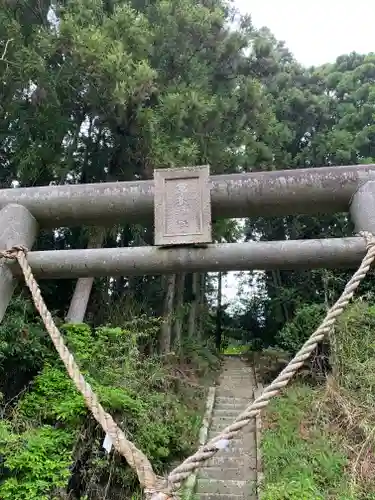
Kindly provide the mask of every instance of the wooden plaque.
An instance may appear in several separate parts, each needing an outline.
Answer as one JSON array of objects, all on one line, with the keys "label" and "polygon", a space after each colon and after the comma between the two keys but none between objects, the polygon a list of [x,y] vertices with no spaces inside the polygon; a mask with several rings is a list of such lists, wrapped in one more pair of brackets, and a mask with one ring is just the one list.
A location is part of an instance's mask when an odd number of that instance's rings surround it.
[{"label": "wooden plaque", "polygon": [[155,233],[155,245],[161,246],[170,245],[199,244],[212,242],[211,229],[211,207],[209,177],[209,166],[199,166],[171,169],[158,169],[154,171],[154,211]]}]

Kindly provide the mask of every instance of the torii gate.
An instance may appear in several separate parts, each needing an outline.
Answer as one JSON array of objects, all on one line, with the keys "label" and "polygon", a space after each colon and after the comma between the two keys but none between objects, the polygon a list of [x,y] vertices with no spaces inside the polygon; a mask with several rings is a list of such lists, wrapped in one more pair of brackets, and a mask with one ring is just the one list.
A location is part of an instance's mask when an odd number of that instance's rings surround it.
[{"label": "torii gate", "polygon": [[[0,265],[0,321],[3,316],[13,292],[19,269],[10,259],[18,261],[35,303],[66,370],[110,442],[136,472],[148,500],[174,500],[176,491],[191,473],[212,457],[247,425],[291,379],[331,329],[375,260],[375,165],[363,165],[209,177],[208,166],[155,171],[155,182],[117,183],[6,189],[0,191],[0,255],[4,257]],[[341,296],[328,312],[322,323],[311,335],[287,366],[234,421],[171,471],[165,479],[157,477],[148,458],[128,438],[102,406],[91,386],[86,382],[44,302],[32,273],[40,277],[84,277],[123,274],[166,273],[239,269],[305,268],[320,267],[350,267],[360,263],[359,267],[347,284]],[[211,207],[216,217],[247,217],[256,215],[319,214],[349,210],[357,231],[369,232],[362,237],[259,243],[261,242],[211,245]],[[150,220],[154,206],[155,248],[103,249],[31,252],[26,257],[24,247],[32,247],[39,225],[49,227],[82,223],[113,223],[120,220]]]},{"label": "torii gate", "polygon": [[[0,248],[6,250],[17,244],[31,249],[40,227],[56,227],[86,224],[108,226],[121,221],[142,223],[151,222],[154,214],[155,232],[155,247],[40,251],[28,253],[28,260],[36,278],[69,278],[213,271],[264,269],[331,268],[354,267],[358,265],[365,251],[365,241],[359,237],[220,244],[211,244],[211,213],[216,218],[228,218],[345,212],[349,210],[357,231],[365,230],[375,232],[375,164],[366,165],[331,167],[210,176],[208,166],[155,170],[155,181],[124,182],[18,188],[0,190]],[[0,321],[4,314],[21,271],[15,263],[3,262],[0,266]]]}]

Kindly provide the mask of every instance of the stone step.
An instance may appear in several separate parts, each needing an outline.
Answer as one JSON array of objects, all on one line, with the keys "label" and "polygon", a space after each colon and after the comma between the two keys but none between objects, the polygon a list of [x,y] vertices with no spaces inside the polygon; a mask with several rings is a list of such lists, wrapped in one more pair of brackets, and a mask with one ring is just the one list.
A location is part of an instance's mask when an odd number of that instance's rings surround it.
[{"label": "stone step", "polygon": [[[244,442],[242,441],[244,441],[242,436],[237,437],[239,438],[235,438],[229,441],[229,443],[228,448],[224,449],[223,451],[225,454],[226,450],[232,450],[237,448],[243,448]],[[211,433],[213,434],[208,436],[208,440],[209,440],[216,437],[219,433]]]},{"label": "stone step", "polygon": [[[218,451],[213,458],[206,462],[202,468],[197,471],[198,478],[197,485],[197,499],[202,500],[257,500],[256,491],[257,468],[256,449],[255,418],[253,418],[246,427],[237,434],[235,438],[229,441],[228,448]],[[254,389],[256,385],[252,368],[247,366],[239,359],[224,360],[223,369],[219,382],[216,388],[215,401],[208,434],[208,440],[215,438],[239,416],[251,403],[254,399]]]},{"label": "stone step", "polygon": [[[214,415],[212,418],[211,423],[209,430],[219,430],[224,428],[227,426],[232,424],[235,419],[234,417],[228,418]],[[250,430],[255,431],[255,419],[253,418],[246,426],[246,433],[250,432]]]},{"label": "stone step", "polygon": [[197,493],[225,494],[230,495],[242,495],[248,493],[249,486],[247,482],[243,480],[235,481],[237,480],[229,480],[225,481],[210,479],[199,479],[197,486]]},{"label": "stone step", "polygon": [[249,396],[248,394],[243,398],[239,397],[238,398],[236,394],[232,394],[231,396],[218,396],[216,393],[215,402],[215,403],[220,404],[224,404],[233,403],[237,405],[241,405],[246,404],[247,401],[254,398],[253,393],[252,391],[248,391],[250,392]]},{"label": "stone step", "polygon": [[[252,434],[255,434],[255,425],[254,423],[250,423],[247,425],[242,429],[241,429],[237,435],[233,436],[233,439],[239,439],[243,436],[248,436]],[[210,436],[210,439],[223,431],[227,426],[223,425],[216,425],[211,427],[208,433],[208,436]]]},{"label": "stone step", "polygon": [[240,384],[248,384],[253,386],[254,382],[251,377],[235,377],[229,376],[227,377],[221,377],[219,380],[221,384],[226,384],[230,383],[232,385],[236,386]]},{"label": "stone step", "polygon": [[242,369],[233,369],[223,370],[221,373],[221,375],[226,375],[241,376],[246,375],[250,376],[254,376],[254,373],[252,369],[244,368]]},{"label": "stone step", "polygon": [[214,407],[212,415],[216,414],[218,411],[218,415],[224,414],[225,411],[226,413],[231,415],[236,414],[236,416],[245,411],[248,405],[248,404],[240,406],[229,405],[227,406],[220,404],[220,406],[216,406]]},{"label": "stone step", "polygon": [[250,469],[254,469],[257,467],[256,456],[242,455],[243,456],[238,455],[228,456],[222,454],[218,454],[206,462],[206,467],[216,467],[224,469],[237,468],[235,467],[241,468],[245,467]]},{"label": "stone step", "polygon": [[225,375],[221,375],[219,378],[220,381],[244,381],[253,382],[254,380],[251,374],[236,375],[236,376],[229,374],[228,375],[224,374]]},{"label": "stone step", "polygon": [[[230,441],[229,448],[237,447],[243,448],[243,445],[250,446],[255,446],[256,442],[255,432],[246,432],[246,428],[241,431],[233,438]],[[217,437],[221,431],[216,432],[215,430],[212,430],[208,433],[207,440],[210,440]]]},{"label": "stone step", "polygon": [[219,414],[215,411],[214,410],[212,416],[211,421],[211,425],[212,425],[217,422],[222,421],[228,421],[233,422],[236,418],[241,412],[242,411],[232,411],[229,413],[222,411],[219,410]]},{"label": "stone step", "polygon": [[224,415],[217,415],[214,413],[211,420],[211,427],[213,427],[219,425],[226,425],[231,424],[237,415],[230,416]]},{"label": "stone step", "polygon": [[225,365],[223,371],[223,373],[228,372],[235,373],[250,372],[252,373],[253,371],[252,367],[245,365],[234,366],[229,365]]},{"label": "stone step", "polygon": [[232,404],[236,406],[246,405],[252,398],[246,399],[248,398],[240,398],[232,396],[233,397],[221,397],[219,396],[215,398],[215,405],[222,405]]},{"label": "stone step", "polygon": [[254,373],[251,367],[243,366],[245,367],[237,367],[239,368],[233,367],[228,367],[223,369],[222,374],[231,374],[233,373],[234,375],[247,373],[248,374],[252,374]]},{"label": "stone step", "polygon": [[242,360],[238,360],[238,362],[233,363],[229,360],[223,364],[223,370],[227,370],[230,369],[234,371],[236,370],[239,371],[249,369],[253,368],[249,365],[245,364],[244,363]]},{"label": "stone step", "polygon": [[229,397],[216,397],[214,401],[215,405],[227,405],[231,404],[235,406],[242,406],[246,404],[250,401],[254,399],[254,396],[252,392],[251,394],[247,395],[243,398]]},{"label": "stone step", "polygon": [[213,417],[218,417],[223,418],[227,417],[233,419],[235,419],[245,408],[244,409],[236,408],[227,408],[215,407],[213,411]]},{"label": "stone step", "polygon": [[253,372],[252,368],[250,366],[242,365],[237,366],[229,365],[224,365],[224,369],[223,369],[222,373],[230,372],[231,373],[238,373],[249,372]]},{"label": "stone step", "polygon": [[229,480],[241,480],[245,478],[248,482],[250,480],[252,481],[256,480],[256,474],[257,474],[255,469],[245,468],[245,466],[241,467],[237,467],[225,468],[217,467],[211,466],[213,467],[207,467],[200,469],[199,474],[199,478],[208,479],[215,479],[224,481]]},{"label": "stone step", "polygon": [[[236,446],[234,447],[230,447],[224,450],[218,450],[215,455],[214,457],[224,457],[231,461],[235,458],[239,457],[240,456],[244,457],[244,459],[249,458],[256,455],[256,452],[254,452],[246,447]],[[207,464],[209,464],[209,461],[207,461]],[[212,465],[211,462],[210,465]]]},{"label": "stone step", "polygon": [[253,389],[248,388],[248,390],[242,385],[241,384],[241,389],[240,391],[238,387],[232,389],[226,388],[222,386],[217,386],[216,391],[216,397],[219,398],[223,398],[221,397],[228,398],[235,398],[244,399],[248,400],[253,398]]},{"label": "stone step", "polygon": [[215,494],[209,493],[200,493],[199,498],[201,500],[252,500],[243,495],[222,494],[214,493]]},{"label": "stone step", "polygon": [[[240,431],[240,432],[236,437],[235,435],[234,440],[239,439],[243,439],[243,437],[247,437],[254,434],[254,431],[255,425],[248,424],[244,429]],[[209,431],[208,436],[210,440],[213,437],[215,437],[225,429],[225,426],[213,426]]]}]

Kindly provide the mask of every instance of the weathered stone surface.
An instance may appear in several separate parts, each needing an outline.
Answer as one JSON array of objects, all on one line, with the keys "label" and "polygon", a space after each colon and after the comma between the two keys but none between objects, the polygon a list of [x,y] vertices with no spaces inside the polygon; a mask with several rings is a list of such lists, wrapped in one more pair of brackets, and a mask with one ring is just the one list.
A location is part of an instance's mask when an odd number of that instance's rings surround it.
[{"label": "weathered stone surface", "polygon": [[209,166],[202,167],[192,167],[176,169],[169,169],[155,170],[154,177],[155,196],[154,203],[155,245],[172,245],[187,244],[208,243],[212,242],[211,229],[211,204],[209,180]]},{"label": "weathered stone surface", "polygon": [[[227,449],[220,451],[198,472],[197,495],[200,500],[257,500],[256,485],[257,473],[255,419],[234,438]],[[216,392],[216,398],[209,433],[209,439],[218,435],[221,430],[228,425],[252,402],[255,386],[254,374],[251,368],[247,366],[240,360],[236,358],[228,358],[225,362],[220,380],[220,384]]]}]

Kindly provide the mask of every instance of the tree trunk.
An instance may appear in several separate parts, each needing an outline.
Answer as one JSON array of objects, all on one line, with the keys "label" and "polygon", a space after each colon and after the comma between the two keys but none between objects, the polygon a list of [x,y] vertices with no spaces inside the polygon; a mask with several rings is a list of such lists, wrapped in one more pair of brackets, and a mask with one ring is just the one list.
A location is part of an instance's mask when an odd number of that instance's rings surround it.
[{"label": "tree trunk", "polygon": [[208,305],[207,302],[206,292],[207,288],[207,273],[201,273],[200,280],[200,290],[201,288],[200,295],[201,305],[203,309]]},{"label": "tree trunk", "polygon": [[161,327],[161,331],[159,345],[161,354],[166,354],[170,352],[171,344],[172,323],[173,319],[173,308],[175,292],[176,274],[166,276],[166,292],[164,301],[164,305],[163,322]]},{"label": "tree trunk", "polygon": [[179,353],[181,349],[182,339],[182,328],[184,316],[184,302],[185,280],[185,273],[181,273],[177,275],[176,286],[176,317],[174,327],[174,342]]},{"label": "tree trunk", "polygon": [[[280,295],[282,290],[283,284],[282,282],[280,270],[272,270],[271,273],[273,284],[274,289],[276,290],[276,294]],[[284,322],[282,323],[287,323],[289,320],[289,314],[288,309],[283,297],[282,296],[278,303],[278,308],[280,312],[280,320]]]},{"label": "tree trunk", "polygon": [[200,273],[199,276],[198,306],[197,319],[197,329],[201,338],[203,332],[205,328],[205,320],[207,312],[206,291],[206,273]]},{"label": "tree trunk", "polygon": [[217,301],[217,305],[216,326],[216,347],[219,351],[220,350],[222,342],[222,274],[220,271],[218,274],[218,280]]},{"label": "tree trunk", "polygon": [[[76,285],[70,304],[68,312],[66,316],[66,322],[71,323],[83,323],[86,312],[89,299],[94,281],[94,278],[81,278],[77,280]],[[91,234],[87,247],[88,248],[100,248],[102,245],[104,237],[104,230],[98,229]]]},{"label": "tree trunk", "polygon": [[188,323],[188,337],[193,338],[197,330],[197,317],[199,301],[199,273],[193,273],[192,278],[192,297],[190,305]]}]

